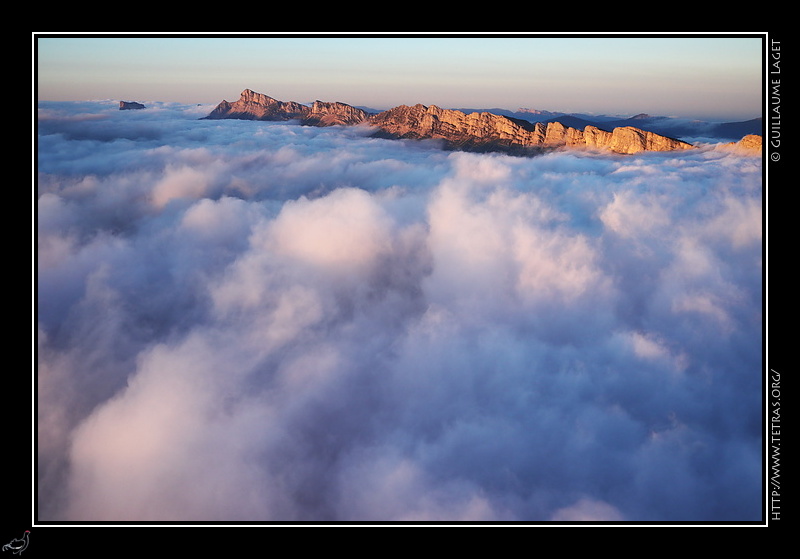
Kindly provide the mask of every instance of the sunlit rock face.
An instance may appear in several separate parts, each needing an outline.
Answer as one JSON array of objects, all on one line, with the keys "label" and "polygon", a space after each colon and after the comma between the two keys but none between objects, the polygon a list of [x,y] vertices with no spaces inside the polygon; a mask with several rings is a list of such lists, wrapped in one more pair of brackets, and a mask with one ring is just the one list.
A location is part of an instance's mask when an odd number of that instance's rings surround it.
[{"label": "sunlit rock face", "polygon": [[303,124],[319,126],[368,124],[377,128],[376,134],[385,137],[415,139],[442,139],[449,148],[469,150],[494,150],[521,153],[536,153],[544,149],[564,147],[602,149],[624,154],[631,154],[643,151],[666,151],[691,149],[691,144],[632,127],[619,127],[610,132],[591,126],[581,130],[565,126],[559,122],[535,123],[486,112],[465,113],[461,111],[419,104],[411,106],[402,105],[373,115],[344,103],[315,101],[311,107],[294,102],[283,102],[247,89],[236,102],[223,101],[205,118],[210,119],[234,118],[256,120],[298,120]]},{"label": "sunlit rock face", "polygon": [[242,92],[240,99],[234,102],[223,101],[205,118],[210,119],[238,119],[274,121],[299,120],[304,124],[321,126],[340,125],[353,125],[363,122],[367,117],[367,112],[343,103],[315,101],[310,107],[299,103],[279,101],[266,95],[248,89]]},{"label": "sunlit rock face", "polygon": [[486,112],[466,114],[460,111],[444,109],[434,106],[397,107],[374,116],[370,121],[384,132],[397,137],[410,138],[436,138],[446,140],[456,146],[528,148],[587,147],[606,149],[614,152],[629,154],[645,151],[666,151],[690,149],[691,144],[632,127],[619,127],[610,132],[604,131],[592,126],[587,126],[585,131],[565,126],[559,122],[541,123],[531,123]]},{"label": "sunlit rock face", "polygon": [[232,103],[224,100],[205,118],[210,119],[228,119],[267,120],[289,120],[303,117],[310,111],[307,106],[294,102],[282,102],[263,94],[247,89],[241,93],[240,99]]},{"label": "sunlit rock face", "polygon": [[540,123],[535,124],[485,112],[466,114],[460,111],[418,104],[413,106],[399,106],[373,116],[369,123],[378,127],[383,135],[399,138],[439,139],[444,140],[452,147],[463,148],[536,148],[545,146],[547,127]]},{"label": "sunlit rock face", "polygon": [[366,111],[351,106],[344,103],[336,102],[325,102],[317,100],[313,104],[309,112],[304,118],[304,123],[321,126],[340,125],[353,125],[361,123],[365,121],[368,115]]},{"label": "sunlit rock face", "polygon": [[742,155],[749,156],[761,156],[763,148],[763,138],[759,135],[750,134],[744,136],[738,141],[718,144],[716,147],[717,150],[732,152]]},{"label": "sunlit rock face", "polygon": [[760,152],[762,149],[762,136],[756,135],[748,135],[743,137],[740,141],[735,143],[737,147],[743,150],[748,151]]}]

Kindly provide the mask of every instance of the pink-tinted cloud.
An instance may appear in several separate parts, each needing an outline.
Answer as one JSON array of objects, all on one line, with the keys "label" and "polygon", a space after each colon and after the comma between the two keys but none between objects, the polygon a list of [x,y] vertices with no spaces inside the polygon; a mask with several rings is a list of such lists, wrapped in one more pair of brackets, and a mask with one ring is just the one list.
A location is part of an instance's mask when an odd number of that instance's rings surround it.
[{"label": "pink-tinted cloud", "polygon": [[680,154],[643,154],[627,157],[558,151],[533,159],[440,151],[431,144],[373,139],[358,130],[232,121],[197,121],[177,106],[138,116],[97,105],[95,120],[49,112],[40,141],[37,217],[37,327],[39,512],[47,520],[292,521],[444,521],[751,520],[761,516],[761,180],[758,159],[706,148]]}]

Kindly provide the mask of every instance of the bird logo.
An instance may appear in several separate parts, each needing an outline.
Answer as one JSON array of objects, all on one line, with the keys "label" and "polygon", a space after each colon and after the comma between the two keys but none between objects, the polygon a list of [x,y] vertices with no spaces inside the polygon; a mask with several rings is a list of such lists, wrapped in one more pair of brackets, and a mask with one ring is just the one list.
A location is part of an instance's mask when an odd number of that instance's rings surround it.
[{"label": "bird logo", "polygon": [[12,551],[13,554],[20,554],[27,548],[29,541],[29,537],[30,531],[26,530],[25,531],[22,538],[18,539],[16,538],[11,541],[3,546],[3,551]]}]

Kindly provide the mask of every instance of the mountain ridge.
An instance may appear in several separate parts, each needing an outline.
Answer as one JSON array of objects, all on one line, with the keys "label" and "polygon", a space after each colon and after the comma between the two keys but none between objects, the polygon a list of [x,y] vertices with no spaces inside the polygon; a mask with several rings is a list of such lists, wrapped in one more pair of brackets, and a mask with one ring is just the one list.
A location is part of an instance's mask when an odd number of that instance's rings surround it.
[{"label": "mountain ridge", "polygon": [[632,126],[692,143],[689,138],[712,140],[737,140],[746,135],[763,135],[763,118],[759,117],[743,120],[719,122],[668,116],[658,116],[642,113],[632,116],[621,116],[597,115],[578,113],[568,113],[520,108],[515,111],[504,109],[458,109],[467,112],[480,112],[487,111],[533,122],[545,122],[558,121],[570,126],[582,128],[587,125],[592,125],[605,130],[609,130],[619,126]]},{"label": "mountain ridge", "polygon": [[[455,109],[444,109],[435,105],[401,105],[375,114],[341,102],[314,101],[311,105],[288,101],[281,101],[246,88],[235,102],[222,101],[203,119],[236,119],[282,121],[296,120],[305,125],[318,126],[345,125],[367,125],[375,128],[373,136],[404,139],[432,139],[444,141],[446,148],[469,151],[499,151],[521,155],[532,155],[548,149],[565,148],[581,148],[600,149],[622,154],[630,154],[645,151],[667,151],[693,149],[693,144],[630,125],[615,126],[610,131],[587,121],[570,121],[577,126],[566,125],[554,118],[546,122],[533,122],[520,118],[488,112],[465,112]],[[646,119],[646,115],[638,115],[631,120]]]}]

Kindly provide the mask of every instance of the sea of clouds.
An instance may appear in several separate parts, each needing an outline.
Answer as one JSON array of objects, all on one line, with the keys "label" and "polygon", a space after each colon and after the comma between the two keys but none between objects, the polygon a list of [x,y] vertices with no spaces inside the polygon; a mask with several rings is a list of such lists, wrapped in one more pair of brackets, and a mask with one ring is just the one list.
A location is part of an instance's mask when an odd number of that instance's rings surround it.
[{"label": "sea of clouds", "polygon": [[119,111],[117,102],[41,103],[38,110],[35,256],[36,292],[37,515],[41,521],[188,521],[735,521],[762,519],[762,160],[709,145],[690,151],[626,156],[565,150],[531,158],[444,151],[436,143],[373,139],[364,128],[313,128],[290,123],[200,120],[212,107],[154,103],[142,111]]}]

